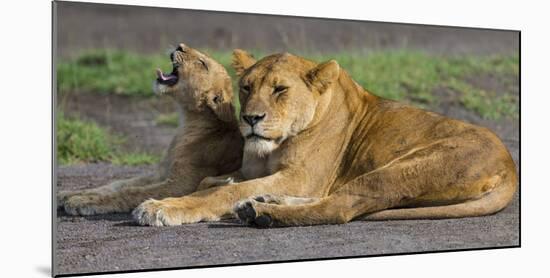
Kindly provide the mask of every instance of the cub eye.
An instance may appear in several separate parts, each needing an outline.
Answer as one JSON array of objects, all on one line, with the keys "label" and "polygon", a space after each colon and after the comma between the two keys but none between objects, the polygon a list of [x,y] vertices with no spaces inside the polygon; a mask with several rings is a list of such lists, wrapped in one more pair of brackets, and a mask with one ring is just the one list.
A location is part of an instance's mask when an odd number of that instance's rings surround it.
[{"label": "cub eye", "polygon": [[274,88],[273,94],[280,94],[285,92],[288,88],[288,87],[280,85]]},{"label": "cub eye", "polygon": [[241,91],[246,94],[248,94],[250,91],[250,86],[246,85],[241,87]]},{"label": "cub eye", "polygon": [[205,69],[208,70],[208,67],[205,61],[201,59],[199,59],[200,62]]},{"label": "cub eye", "polygon": [[216,95],[213,99],[213,102],[217,104],[218,104],[222,101],[221,100],[220,96]]}]

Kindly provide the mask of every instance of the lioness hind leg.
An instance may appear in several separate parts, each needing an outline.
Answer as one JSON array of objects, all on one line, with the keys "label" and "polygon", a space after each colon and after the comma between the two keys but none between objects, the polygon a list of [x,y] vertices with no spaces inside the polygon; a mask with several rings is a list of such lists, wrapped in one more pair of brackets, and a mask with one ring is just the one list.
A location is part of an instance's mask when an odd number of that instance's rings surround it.
[{"label": "lioness hind leg", "polygon": [[381,209],[380,203],[374,199],[350,195],[334,195],[323,198],[301,198],[291,199],[293,204],[285,204],[281,205],[267,202],[260,202],[253,198],[238,203],[234,210],[237,217],[246,224],[262,227],[281,226],[313,225],[324,224],[339,224],[348,222],[357,215],[366,210],[377,210]]},{"label": "lioness hind leg", "polygon": [[[279,205],[259,202],[253,199],[242,202],[235,208],[234,212],[243,222],[265,227],[278,226],[308,225],[345,223],[360,216],[391,208],[417,204],[419,200],[424,201],[425,197],[429,197],[428,201],[446,203],[464,201],[480,195],[475,185],[482,178],[476,175],[467,175],[470,165],[466,163],[455,163],[449,165],[448,161],[461,159],[460,155],[444,145],[433,144],[423,148],[418,148],[404,155],[377,169],[359,176],[347,183],[335,188],[329,196],[308,203],[293,205]],[[470,155],[468,163],[476,161]],[[464,173],[459,176],[453,173]]]},{"label": "lioness hind leg", "polygon": [[253,204],[262,204],[277,205],[288,206],[304,204],[315,202],[321,200],[317,198],[295,197],[291,196],[277,195],[266,194],[249,198],[241,201],[236,204],[234,208],[234,211],[238,219],[247,224],[251,224],[256,221],[260,223],[259,226],[263,226],[261,216],[260,219],[256,219],[256,212],[254,211]]}]

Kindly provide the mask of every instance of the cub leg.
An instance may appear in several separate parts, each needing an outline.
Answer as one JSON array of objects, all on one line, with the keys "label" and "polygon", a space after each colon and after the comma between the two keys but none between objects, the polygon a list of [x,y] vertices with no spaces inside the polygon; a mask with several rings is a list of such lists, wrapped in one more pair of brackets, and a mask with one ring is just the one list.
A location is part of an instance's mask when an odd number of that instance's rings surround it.
[{"label": "cub leg", "polygon": [[59,209],[63,207],[68,199],[74,196],[81,195],[92,195],[105,194],[115,192],[124,188],[133,187],[138,187],[153,184],[161,181],[161,177],[157,173],[152,175],[142,176],[126,179],[118,180],[114,181],[109,184],[102,186],[94,188],[81,190],[67,191],[61,191],[57,193],[56,198],[57,208]]},{"label": "cub leg", "polygon": [[154,173],[125,179],[116,180],[108,184],[94,188],[70,191],[61,191],[56,194],[56,203],[57,209],[62,209],[68,199],[74,196],[76,196],[110,194],[129,187],[140,187],[159,183],[167,179],[170,174],[171,168],[171,164],[173,160],[172,154],[174,153],[174,149],[178,139],[177,135],[172,141],[170,145]]},{"label": "cub leg", "polygon": [[163,198],[177,196],[181,196],[192,192],[191,188],[183,186],[179,183],[171,180],[145,186],[121,187],[117,190],[106,192],[91,194],[83,194],[71,196],[65,201],[64,206],[65,211],[71,215],[90,215],[112,213],[121,213],[130,211],[146,200],[152,198]]}]

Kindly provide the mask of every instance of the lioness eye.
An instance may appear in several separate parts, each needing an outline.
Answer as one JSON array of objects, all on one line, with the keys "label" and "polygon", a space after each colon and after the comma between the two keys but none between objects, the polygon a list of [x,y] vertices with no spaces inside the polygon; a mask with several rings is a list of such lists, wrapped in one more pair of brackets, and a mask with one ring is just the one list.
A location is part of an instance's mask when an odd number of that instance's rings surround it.
[{"label": "lioness eye", "polygon": [[205,61],[201,59],[199,59],[199,60],[203,66],[204,66],[207,71],[208,69],[208,67]]},{"label": "lioness eye", "polygon": [[276,86],[274,89],[273,93],[275,94],[279,94],[284,92],[289,88],[285,86]]},{"label": "lioness eye", "polygon": [[250,90],[250,86],[246,85],[241,87],[241,91],[247,94],[248,94]]}]

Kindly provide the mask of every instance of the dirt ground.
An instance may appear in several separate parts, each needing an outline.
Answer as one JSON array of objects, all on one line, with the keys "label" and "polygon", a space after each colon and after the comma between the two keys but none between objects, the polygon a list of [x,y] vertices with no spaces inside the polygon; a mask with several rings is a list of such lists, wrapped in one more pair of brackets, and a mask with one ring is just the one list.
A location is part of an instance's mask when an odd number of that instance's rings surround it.
[{"label": "dirt ground", "polygon": [[[161,228],[136,226],[127,213],[87,217],[73,217],[58,211],[56,222],[55,270],[57,274],[81,273],[175,267],[274,261],[461,249],[519,245],[519,202],[517,194],[512,204],[498,214],[486,217],[443,220],[365,222],[359,221],[341,225],[263,229],[244,227],[234,221],[196,224]],[[254,14],[237,20],[229,14],[218,14],[160,9],[120,8],[109,6],[91,6],[84,4],[64,3],[57,12],[63,19],[58,22],[58,57],[66,57],[85,48],[116,47],[145,52],[153,52],[180,41],[199,47],[269,49],[275,51],[290,49],[338,50],[359,47],[370,49],[406,47],[425,50],[436,55],[510,53],[518,52],[519,38],[517,33],[369,23],[346,22],[312,19],[291,19],[281,22],[272,18],[259,20]],[[68,114],[78,114],[122,134],[128,138],[124,148],[160,153],[165,149],[174,134],[174,128],[156,125],[155,119],[159,114],[175,111],[168,99],[107,96],[86,93],[72,95],[58,100]],[[153,166],[128,167],[105,164],[89,164],[57,167],[57,188],[61,190],[96,187],[117,179],[129,177],[152,170]],[[517,165],[519,160],[519,121],[515,119],[488,121],[463,108],[453,95],[439,90],[440,104],[429,109],[446,115],[490,128],[498,134],[510,151]],[[489,78],[482,78],[477,82],[485,82],[487,86],[494,86]],[[208,24],[197,24],[197,20],[206,20]]]}]

